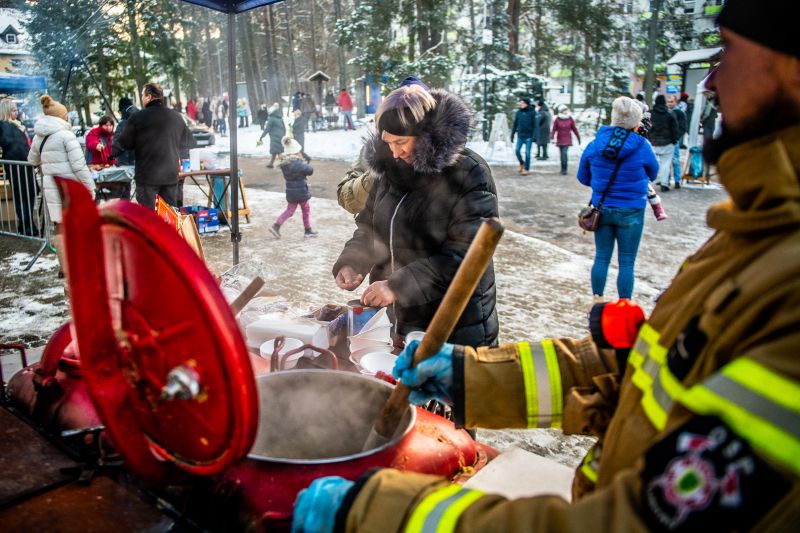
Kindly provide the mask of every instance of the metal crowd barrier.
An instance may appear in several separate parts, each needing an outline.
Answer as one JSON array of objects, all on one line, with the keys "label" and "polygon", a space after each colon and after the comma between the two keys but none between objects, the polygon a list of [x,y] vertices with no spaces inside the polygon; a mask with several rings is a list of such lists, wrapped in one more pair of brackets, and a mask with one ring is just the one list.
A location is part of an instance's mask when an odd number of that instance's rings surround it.
[{"label": "metal crowd barrier", "polygon": [[6,160],[0,160],[0,168],[2,175],[0,182],[0,234],[41,243],[39,249],[24,270],[28,271],[49,245],[53,229],[48,216],[42,192],[41,177],[33,165],[27,162]]}]

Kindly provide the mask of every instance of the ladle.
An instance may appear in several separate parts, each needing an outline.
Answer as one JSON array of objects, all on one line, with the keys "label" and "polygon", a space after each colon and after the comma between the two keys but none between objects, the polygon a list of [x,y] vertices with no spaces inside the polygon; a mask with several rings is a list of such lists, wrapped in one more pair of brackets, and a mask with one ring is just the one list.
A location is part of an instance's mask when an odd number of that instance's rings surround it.
[{"label": "ladle", "polygon": [[[448,339],[485,271],[503,232],[503,226],[497,217],[484,219],[466,254],[431,321],[420,344],[415,352],[412,367],[438,352],[442,345]],[[399,381],[375,422],[364,445],[364,450],[375,448],[392,438],[404,414],[409,407],[408,398],[411,389]]]}]

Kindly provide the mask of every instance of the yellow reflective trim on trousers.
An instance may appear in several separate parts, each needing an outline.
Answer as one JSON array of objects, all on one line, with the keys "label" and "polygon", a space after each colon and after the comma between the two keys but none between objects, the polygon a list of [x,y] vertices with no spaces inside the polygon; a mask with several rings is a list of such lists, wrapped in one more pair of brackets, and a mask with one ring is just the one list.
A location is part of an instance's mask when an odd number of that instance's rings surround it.
[{"label": "yellow reflective trim on trousers", "polygon": [[459,519],[466,509],[476,501],[485,495],[483,492],[475,490],[464,490],[465,494],[456,501],[451,504],[444,512],[436,526],[435,533],[451,533],[455,531]]},{"label": "yellow reflective trim on trousers", "polygon": [[543,340],[542,345],[544,351],[551,388],[552,407],[551,420],[552,418],[551,427],[558,428],[562,427],[563,411],[563,394],[560,370],[554,345],[552,340]]},{"label": "yellow reflective trim on trousers", "polygon": [[746,358],[740,358],[725,366],[721,372],[730,378],[746,386],[754,392],[787,409],[800,413],[800,384],[774,372],[753,360]]},{"label": "yellow reflective trim on trousers", "polygon": [[757,450],[789,467],[796,475],[800,475],[800,440],[794,438],[783,429],[774,425],[760,417],[754,415],[741,406],[713,392],[701,384],[687,390],[678,401],[697,414],[718,416],[739,436],[747,441]]},{"label": "yellow reflective trim on trousers", "polygon": [[522,370],[526,401],[526,414],[528,427],[536,427],[538,415],[538,399],[535,372],[530,345],[528,342],[522,342],[517,345],[520,355],[520,362]]},{"label": "yellow reflective trim on trousers", "polygon": [[597,484],[598,476],[598,472],[592,464],[594,459],[597,443],[590,448],[585,457],[580,468],[581,473],[588,479],[593,483]]},{"label": "yellow reflective trim on trousers", "polygon": [[436,507],[440,503],[444,500],[458,493],[462,488],[457,485],[449,485],[433,492],[425,497],[415,508],[405,528],[405,533],[421,533],[425,524],[425,521],[428,516]]}]

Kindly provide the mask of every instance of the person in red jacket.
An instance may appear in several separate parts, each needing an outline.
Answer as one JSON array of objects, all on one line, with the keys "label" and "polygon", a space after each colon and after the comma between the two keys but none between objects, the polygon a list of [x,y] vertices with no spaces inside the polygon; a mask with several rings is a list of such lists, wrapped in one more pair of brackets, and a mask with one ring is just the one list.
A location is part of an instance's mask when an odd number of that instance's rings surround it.
[{"label": "person in red jacket", "polygon": [[342,88],[338,97],[338,101],[337,102],[343,116],[343,126],[346,132],[348,128],[355,130],[352,119],[353,102],[351,97],[345,88]]},{"label": "person in red jacket", "polygon": [[90,164],[97,165],[113,165],[114,161],[111,156],[114,133],[114,121],[110,116],[104,115],[100,120],[98,126],[89,131],[86,137],[86,148],[91,155]]},{"label": "person in red jacket", "polygon": [[195,103],[193,99],[189,99],[186,105],[186,114],[193,120],[197,120],[197,108]]},{"label": "person in red jacket", "polygon": [[572,143],[572,133],[574,133],[580,146],[580,135],[574,119],[571,115],[568,106],[562,106],[556,119],[554,120],[551,132],[551,140],[555,139],[560,151],[561,175],[567,175],[568,150]]}]

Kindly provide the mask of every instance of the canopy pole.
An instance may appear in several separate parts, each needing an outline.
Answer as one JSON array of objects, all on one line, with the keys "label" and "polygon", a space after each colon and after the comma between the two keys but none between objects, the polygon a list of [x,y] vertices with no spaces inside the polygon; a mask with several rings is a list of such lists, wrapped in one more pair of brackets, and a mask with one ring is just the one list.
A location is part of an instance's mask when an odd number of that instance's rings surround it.
[{"label": "canopy pole", "polygon": [[228,38],[229,82],[229,121],[230,143],[230,159],[231,181],[230,185],[231,195],[231,216],[230,225],[233,254],[232,262],[234,266],[239,264],[239,244],[241,237],[239,230],[239,211],[238,207],[239,189],[239,180],[237,134],[237,119],[236,106],[238,100],[236,90],[236,14],[231,10],[228,14],[227,28]]}]

